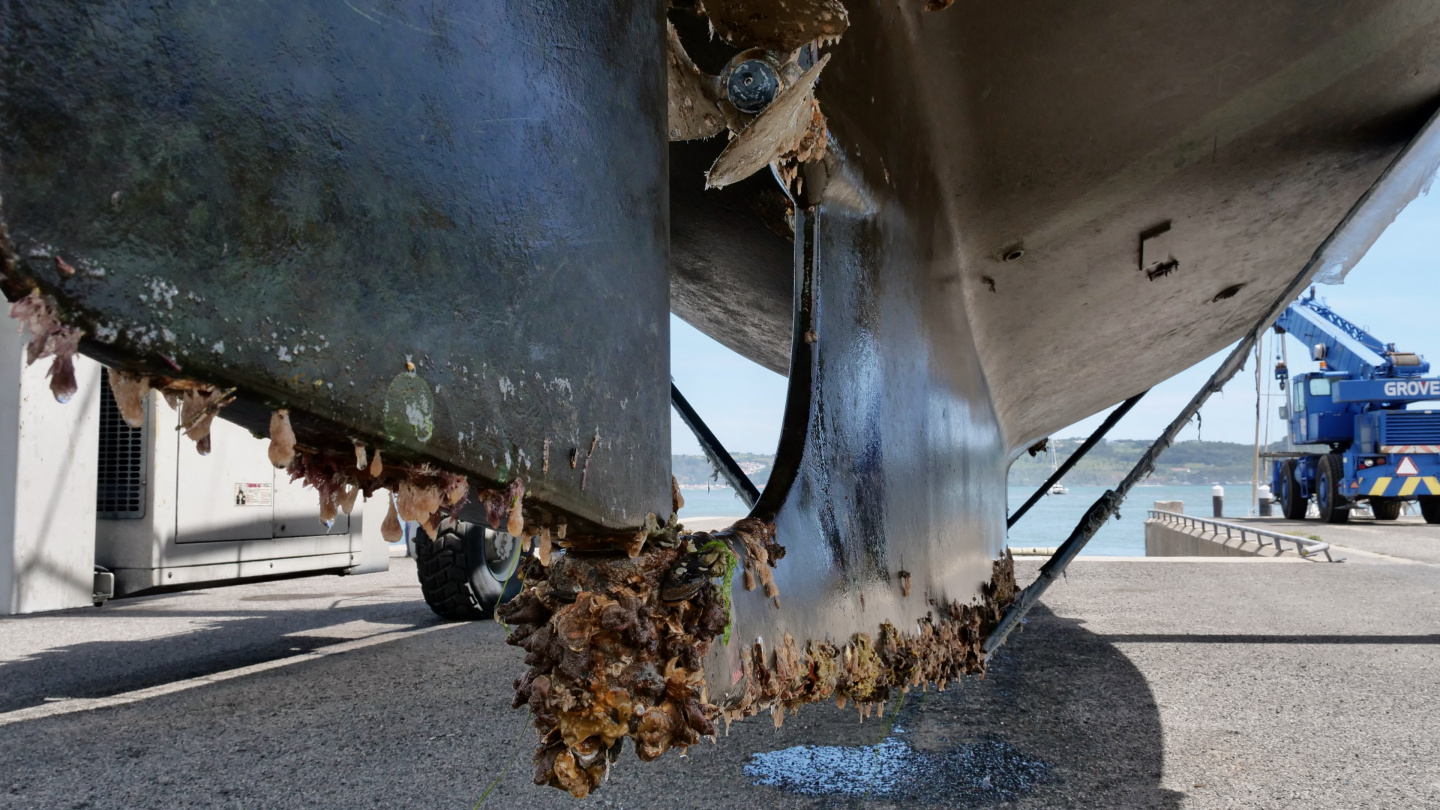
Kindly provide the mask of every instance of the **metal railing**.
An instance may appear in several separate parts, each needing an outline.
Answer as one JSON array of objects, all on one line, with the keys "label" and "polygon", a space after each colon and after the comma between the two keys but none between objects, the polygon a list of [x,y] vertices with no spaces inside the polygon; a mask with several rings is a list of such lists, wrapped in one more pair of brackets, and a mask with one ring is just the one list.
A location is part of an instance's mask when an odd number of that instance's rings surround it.
[{"label": "metal railing", "polygon": [[1270,541],[1279,555],[1285,551],[1282,541],[1293,544],[1293,549],[1303,558],[1310,559],[1312,555],[1323,554],[1328,562],[1344,562],[1345,558],[1332,556],[1330,544],[1309,538],[1295,536],[1249,526],[1161,510],[1148,510],[1151,518],[1166,523],[1199,529],[1202,533],[1208,530],[1218,538],[1222,531],[1227,540],[1238,536],[1242,543],[1246,541],[1248,535],[1255,535],[1255,540],[1262,548]]}]

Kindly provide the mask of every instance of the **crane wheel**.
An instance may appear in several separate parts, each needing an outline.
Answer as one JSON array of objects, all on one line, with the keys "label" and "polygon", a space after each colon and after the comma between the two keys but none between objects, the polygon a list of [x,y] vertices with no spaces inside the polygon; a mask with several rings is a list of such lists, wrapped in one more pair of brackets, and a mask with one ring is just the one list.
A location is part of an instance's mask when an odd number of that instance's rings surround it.
[{"label": "crane wheel", "polygon": [[433,541],[422,528],[416,535],[417,571],[422,593],[431,610],[444,619],[455,621],[467,621],[493,618],[495,607],[520,592],[519,578],[515,574],[521,555],[519,538],[475,524],[448,519],[441,523],[437,536]]},{"label": "crane wheel", "polygon": [[1373,514],[1376,520],[1392,521],[1398,519],[1401,513],[1404,502],[1400,499],[1380,498],[1371,498],[1369,503]]},{"label": "crane wheel", "polygon": [[1282,511],[1285,518],[1292,520],[1304,520],[1308,504],[1308,499],[1302,496],[1296,472],[1296,460],[1290,459],[1282,463],[1280,473],[1280,496]]},{"label": "crane wheel", "polygon": [[1440,524],[1440,496],[1425,496],[1418,499],[1422,515],[1426,523],[1431,524]]},{"label": "crane wheel", "polygon": [[1316,480],[1316,501],[1320,519],[1326,523],[1339,524],[1348,522],[1350,511],[1338,486],[1342,476],[1342,463],[1340,457],[1330,454],[1320,457]]}]

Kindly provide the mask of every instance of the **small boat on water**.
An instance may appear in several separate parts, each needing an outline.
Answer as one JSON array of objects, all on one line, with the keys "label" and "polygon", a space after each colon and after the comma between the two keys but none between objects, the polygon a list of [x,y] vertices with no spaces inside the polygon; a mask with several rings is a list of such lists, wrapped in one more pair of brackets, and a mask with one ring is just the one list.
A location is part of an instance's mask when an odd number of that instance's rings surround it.
[{"label": "small boat on water", "polygon": [[[1048,495],[1065,495],[1069,494],[1068,489],[1061,483],[1057,481],[1048,490]],[[1058,469],[1058,459],[1053,444],[1048,447],[1048,452],[1052,467],[1052,476]]]}]

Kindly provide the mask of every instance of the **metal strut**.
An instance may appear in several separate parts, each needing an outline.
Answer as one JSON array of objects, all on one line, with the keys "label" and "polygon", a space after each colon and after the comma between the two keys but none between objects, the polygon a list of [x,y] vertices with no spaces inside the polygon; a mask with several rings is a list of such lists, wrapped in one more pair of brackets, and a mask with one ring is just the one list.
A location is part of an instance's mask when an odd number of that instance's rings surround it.
[{"label": "metal strut", "polygon": [[759,491],[704,422],[672,381],[671,388],[671,403],[681,418],[694,434],[707,458],[725,479],[749,508],[753,508],[760,496]]},{"label": "metal strut", "polygon": [[1118,423],[1150,389],[1146,389],[1121,403],[1077,450],[1069,456],[1026,502],[1007,518],[1007,529],[1011,527],[1077,463]]},{"label": "metal strut", "polygon": [[[1160,454],[1171,445],[1176,437],[1213,392],[1219,390],[1243,364],[1255,341],[1257,334],[1267,328],[1299,285],[1292,283],[1279,300],[1235,348],[1200,390],[1147,450],[1115,490],[1108,490],[1088,509],[1071,534],[1043,566],[1037,579],[1024,589],[1007,610],[1000,623],[985,641],[982,650],[988,654],[1003,644],[1009,634],[1106,521],[1117,513],[1124,498],[1134,485],[1152,473]],[[1303,282],[1308,276],[1309,265],[1296,282]]]}]

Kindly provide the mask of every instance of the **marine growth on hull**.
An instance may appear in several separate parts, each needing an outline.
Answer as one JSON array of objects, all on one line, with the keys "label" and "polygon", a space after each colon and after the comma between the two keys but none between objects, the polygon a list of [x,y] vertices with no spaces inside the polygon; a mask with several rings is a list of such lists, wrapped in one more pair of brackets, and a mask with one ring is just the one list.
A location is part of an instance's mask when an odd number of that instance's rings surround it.
[{"label": "marine growth on hull", "polygon": [[[269,417],[269,460],[318,492],[318,519],[328,526],[341,511],[349,515],[358,496],[388,491],[382,535],[389,542],[400,538],[401,521],[416,521],[431,537],[474,496],[490,526],[537,544],[517,572],[524,589],[496,615],[509,628],[508,643],[523,648],[528,671],[515,682],[515,708],[528,707],[540,736],[533,779],[582,797],[599,787],[629,737],[639,758],[646,761],[718,736],[717,725],[768,711],[778,727],[787,711],[821,699],[854,704],[863,716],[883,707],[895,693],[984,671],[982,644],[1016,594],[1012,559],[998,559],[976,605],[947,602],[928,595],[931,610],[907,633],[887,622],[846,639],[795,639],[787,632],[777,642],[734,637],[733,589],[762,590],[770,609],[780,610],[782,597],[773,573],[786,556],[773,523],[747,517],[723,531],[686,533],[676,519],[684,501],[672,478],[672,515],[664,524],[652,513],[638,533],[617,535],[571,533],[539,504],[525,504],[526,483],[518,477],[503,488],[474,488],[466,476],[425,463],[386,463],[381,446],[356,439],[346,447],[308,447],[297,441],[288,409],[276,408]],[[114,369],[109,377],[116,405],[127,424],[143,424],[145,398],[155,390],[179,413],[178,429],[208,454],[210,423],[233,399],[234,391],[180,376],[162,376]],[[34,291],[12,305],[12,314],[29,328],[28,360],[53,358],[50,373],[54,395],[63,402],[74,393],[73,354],[81,332],[62,323],[53,301]],[[740,665],[723,698],[712,702],[705,676],[705,659],[716,645],[737,644]],[[901,571],[898,583],[908,597],[910,573]]]},{"label": "marine growth on hull", "polygon": [[[1016,593],[1012,558],[998,559],[979,605],[937,602],[912,633],[902,633],[887,621],[872,635],[858,632],[848,639],[796,640],[787,632],[778,645],[732,637],[730,599],[733,572],[742,567],[744,588],[763,587],[777,609],[780,601],[771,571],[786,553],[776,541],[774,524],[744,518],[723,532],[685,534],[673,520],[638,543],[579,537],[565,540],[548,565],[533,557],[522,568],[524,591],[497,613],[509,630],[508,643],[525,649],[528,671],[515,682],[515,708],[527,707],[541,738],[534,759],[534,781],[584,797],[603,783],[627,736],[642,761],[716,737],[718,724],[768,711],[778,728],[786,713],[806,703],[834,699],[840,707],[853,702],[863,717],[882,707],[898,691],[934,684],[941,688],[966,673],[983,673],[985,660],[980,646]],[[716,645],[739,644],[741,666],[727,692],[735,697],[712,703],[704,672],[704,660]]]},{"label": "marine growth on hull", "polygon": [[[543,503],[527,500],[526,481],[515,473],[476,487],[469,476],[373,436],[351,436],[332,427],[304,440],[297,436],[289,403],[250,392],[268,418],[269,461],[317,491],[317,517],[326,527],[358,501],[384,491],[387,507],[380,531],[386,541],[400,540],[402,521],[415,521],[433,538],[470,503],[491,528],[522,538],[521,591],[496,613],[529,668],[515,683],[515,708],[527,708],[539,735],[533,779],[583,798],[602,784],[628,738],[641,761],[717,738],[721,725],[766,711],[777,725],[804,704],[828,699],[868,716],[901,692],[984,672],[983,643],[1017,593],[1010,556],[997,560],[976,604],[962,604],[928,593],[929,612],[904,632],[888,622],[843,638],[741,638],[731,596],[739,589],[763,592],[765,610],[781,610],[783,597],[773,573],[786,556],[773,523],[749,517],[722,531],[687,533],[676,519],[684,500],[675,486],[668,521],[652,513],[634,534],[575,532]],[[728,135],[728,142],[705,177],[707,189],[727,186],[768,168],[787,190],[801,191],[800,165],[824,157],[830,133],[815,90],[830,57],[819,49],[837,43],[850,22],[839,0],[806,0],[789,4],[707,0],[692,9],[734,53],[718,76],[697,69],[675,27],[668,27],[668,136],[677,141]],[[240,395],[234,387],[184,374],[176,362],[157,352],[142,363],[117,362],[108,377],[121,417],[134,428],[144,424],[146,399],[156,391],[178,414],[178,427],[202,455],[209,454],[211,425]],[[73,358],[87,335],[59,304],[24,274],[0,219],[0,253],[11,315],[28,329],[27,363],[48,358],[50,386],[57,401],[68,401],[77,389]],[[740,665],[713,696],[706,679],[706,658],[729,645]],[[595,434],[579,478],[583,491],[599,435]],[[55,253],[55,270],[63,280],[77,271]],[[912,575],[901,570],[898,585],[909,598]],[[549,439],[545,439],[540,477],[549,474]]]}]

